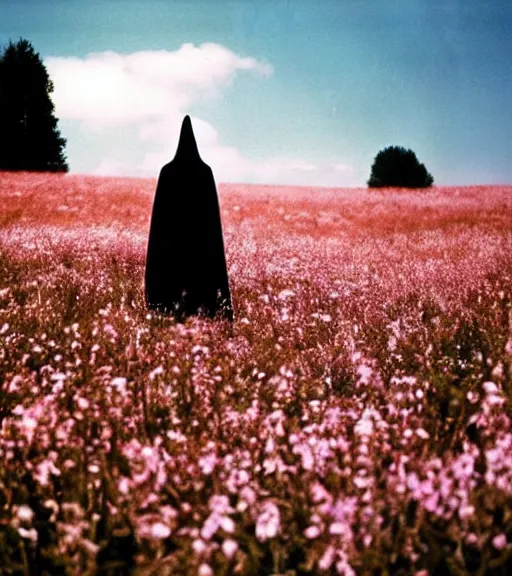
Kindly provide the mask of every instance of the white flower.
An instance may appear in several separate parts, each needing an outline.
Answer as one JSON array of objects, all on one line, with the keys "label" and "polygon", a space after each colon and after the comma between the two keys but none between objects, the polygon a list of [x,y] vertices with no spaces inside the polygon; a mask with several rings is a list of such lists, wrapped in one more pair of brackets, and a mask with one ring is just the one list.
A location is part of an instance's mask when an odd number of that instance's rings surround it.
[{"label": "white flower", "polygon": [[214,574],[212,569],[208,564],[204,563],[199,566],[198,572],[198,576],[213,576],[213,574]]},{"label": "white flower", "polygon": [[284,289],[279,293],[278,298],[282,300],[286,299],[289,297],[295,296],[295,294],[292,290],[288,289]]},{"label": "white flower", "polygon": [[23,505],[18,508],[17,512],[17,516],[20,521],[22,521],[31,522],[33,518],[34,514],[34,513],[30,507],[25,505]]},{"label": "white flower", "polygon": [[163,366],[158,366],[158,367],[151,371],[149,375],[149,379],[152,380],[153,380],[158,376],[163,374],[164,373],[164,369]]},{"label": "white flower", "polygon": [[261,510],[256,522],[256,536],[258,540],[263,541],[275,537],[279,531],[280,525],[280,514],[279,509],[272,501],[267,501],[262,504]]},{"label": "white flower", "polygon": [[237,542],[232,539],[226,539],[222,544],[222,550],[225,556],[229,559],[231,559],[234,555],[238,549],[238,545]]},{"label": "white flower", "polygon": [[306,538],[311,539],[317,538],[321,533],[322,531],[319,526],[315,525],[310,525],[304,532],[304,534]]},{"label": "white flower", "polygon": [[483,387],[486,394],[496,394],[500,391],[499,390],[497,386],[494,382],[490,381],[487,381],[483,383]]},{"label": "white flower", "polygon": [[373,434],[374,429],[373,422],[370,418],[369,414],[365,411],[361,417],[356,424],[354,429],[354,433],[358,436],[369,436]]},{"label": "white flower", "polygon": [[82,410],[85,410],[89,408],[89,402],[87,399],[80,397],[77,399],[77,403],[78,407]]},{"label": "white flower", "polygon": [[229,533],[233,533],[235,529],[235,525],[234,521],[230,518],[226,516],[222,516],[220,519],[220,526],[225,532]]},{"label": "white flower", "polygon": [[475,510],[474,506],[470,505],[464,505],[459,508],[458,512],[459,518],[463,520],[474,515]]},{"label": "white flower", "polygon": [[151,536],[156,539],[164,539],[170,536],[171,530],[167,525],[161,522],[154,522],[151,527]]},{"label": "white flower", "polygon": [[126,389],[127,379],[123,377],[116,377],[111,380],[111,385],[115,388],[122,394],[126,392]]},{"label": "white flower", "polygon": [[346,526],[341,522],[335,522],[330,525],[330,527],[329,531],[331,535],[341,535],[346,533]]},{"label": "white flower", "polygon": [[206,551],[207,547],[206,543],[201,539],[195,539],[192,544],[192,548],[197,555],[201,555],[202,554]]},{"label": "white flower", "polygon": [[38,538],[38,534],[36,530],[32,528],[28,530],[21,527],[20,528],[19,526],[18,531],[21,537],[27,539],[31,540],[33,542],[37,542]]},{"label": "white flower", "polygon": [[201,530],[201,537],[205,540],[210,540],[217,531],[219,527],[220,523],[220,518],[218,514],[212,512],[206,519]]}]

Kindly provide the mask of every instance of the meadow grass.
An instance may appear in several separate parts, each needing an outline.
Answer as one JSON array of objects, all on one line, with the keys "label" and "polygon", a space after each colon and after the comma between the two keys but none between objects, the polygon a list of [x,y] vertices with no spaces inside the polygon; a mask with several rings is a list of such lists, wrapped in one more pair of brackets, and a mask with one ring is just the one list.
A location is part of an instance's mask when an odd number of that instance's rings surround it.
[{"label": "meadow grass", "polygon": [[509,575],[512,571],[512,380],[512,187],[435,188],[427,191],[320,189],[224,185],[219,192],[235,318],[234,324],[193,317],[183,324],[148,312],[144,304],[143,281],[146,244],[155,181],[33,174],[0,174],[0,574],[348,574],[452,574]]}]

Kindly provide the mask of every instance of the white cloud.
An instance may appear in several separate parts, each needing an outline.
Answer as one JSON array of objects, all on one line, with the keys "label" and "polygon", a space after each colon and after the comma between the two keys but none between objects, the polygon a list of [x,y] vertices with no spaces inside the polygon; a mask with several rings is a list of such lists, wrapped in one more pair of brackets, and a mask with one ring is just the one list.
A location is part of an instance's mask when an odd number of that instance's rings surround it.
[{"label": "white cloud", "polygon": [[115,52],[93,53],[83,59],[51,57],[44,61],[55,86],[53,98],[59,118],[110,124],[139,121],[176,115],[201,98],[218,96],[222,88],[229,84],[238,70],[250,71],[266,76],[273,72],[272,67],[253,58],[243,57],[218,44],[206,43],[197,47],[192,44],[184,44],[176,51],[147,51],[123,55]]},{"label": "white cloud", "polygon": [[[162,166],[172,158],[183,118],[193,104],[206,98],[218,98],[239,72],[251,73],[265,77],[273,73],[272,66],[250,57],[243,57],[218,44],[208,43],[197,46],[185,44],[175,51],[147,51],[128,54],[109,52],[90,54],[83,58],[48,58],[45,62],[55,88],[53,95],[57,117],[80,128],[79,138],[68,138],[68,151],[71,168],[76,171],[89,171],[103,175],[156,176]],[[317,165],[302,161],[292,161],[276,159],[258,162],[250,160],[237,148],[223,144],[216,129],[204,119],[192,116],[192,122],[202,157],[213,169],[217,182],[242,182],[304,184],[350,185],[353,178],[348,165]],[[85,160],[101,149],[103,154],[94,167],[86,167]]]}]

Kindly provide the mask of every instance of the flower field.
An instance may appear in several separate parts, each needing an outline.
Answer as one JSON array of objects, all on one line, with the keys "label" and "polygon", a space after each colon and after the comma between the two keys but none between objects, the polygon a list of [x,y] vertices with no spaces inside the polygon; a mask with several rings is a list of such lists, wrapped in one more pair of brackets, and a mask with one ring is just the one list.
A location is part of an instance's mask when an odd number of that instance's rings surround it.
[{"label": "flower field", "polygon": [[339,190],[232,185],[218,187],[235,317],[234,325],[195,317],[182,324],[148,313],[144,306],[143,281],[146,245],[155,181],[37,174],[0,174],[0,574],[275,575],[335,574],[394,575],[511,575],[512,567],[512,187],[435,188],[425,191],[346,189]]}]

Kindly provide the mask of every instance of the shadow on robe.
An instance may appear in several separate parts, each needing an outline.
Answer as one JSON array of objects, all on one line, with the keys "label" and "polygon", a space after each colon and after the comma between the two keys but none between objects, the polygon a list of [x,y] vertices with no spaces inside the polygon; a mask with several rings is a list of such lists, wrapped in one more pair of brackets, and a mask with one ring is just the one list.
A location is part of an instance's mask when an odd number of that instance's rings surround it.
[{"label": "shadow on robe", "polygon": [[193,132],[190,117],[186,116],[182,125],[179,142],[174,159],[162,168],[157,184],[152,213],[147,253],[145,279],[145,293],[147,306],[151,309],[168,314],[173,314],[179,322],[189,315],[203,314],[209,317],[218,316],[233,321],[233,313],[225,257],[219,205],[213,173],[209,166],[201,160]]}]

